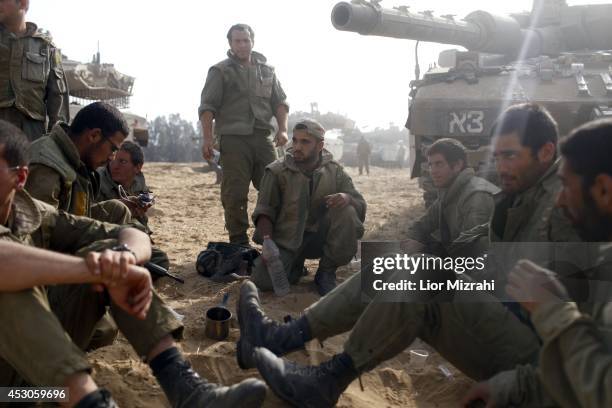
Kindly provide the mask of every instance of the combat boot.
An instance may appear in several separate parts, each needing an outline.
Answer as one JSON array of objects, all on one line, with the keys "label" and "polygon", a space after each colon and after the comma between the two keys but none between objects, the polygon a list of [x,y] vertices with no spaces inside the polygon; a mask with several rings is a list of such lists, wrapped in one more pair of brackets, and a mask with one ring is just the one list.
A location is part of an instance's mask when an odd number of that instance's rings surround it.
[{"label": "combat boot", "polygon": [[340,396],[350,384],[359,374],[355,368],[350,356],[345,353],[337,354],[330,360],[318,366],[301,366],[278,357],[264,348],[255,348],[254,357],[258,369],[263,378],[277,396],[295,406],[319,408],[332,407],[336,404]]},{"label": "combat boot", "polygon": [[100,388],[88,394],[80,400],[78,402],[73,408],[118,408],[117,404],[113,399],[109,391],[103,388]]},{"label": "combat boot", "polygon": [[262,406],[266,393],[266,385],[258,379],[247,379],[237,384],[227,387],[208,382],[200,377],[191,367],[189,363],[182,358],[176,349],[171,349],[167,355],[161,356],[162,362],[155,362],[155,358],[151,364],[154,374],[173,408],[184,408],[199,407],[214,408],[237,407],[256,408]]},{"label": "combat boot", "polygon": [[320,296],[324,296],[328,293],[332,291],[336,286],[336,271],[337,267],[328,260],[324,258],[321,258],[317,271],[315,275],[314,280],[318,292]]},{"label": "combat boot", "polygon": [[237,306],[238,321],[240,328],[240,337],[237,343],[237,360],[239,365],[243,370],[255,367],[253,356],[253,348],[258,346],[265,347],[279,356],[303,348],[306,342],[311,340],[310,328],[305,317],[301,317],[296,320],[291,320],[286,323],[278,323],[267,317],[261,307],[257,288],[253,282],[245,281],[240,288],[240,296]]}]

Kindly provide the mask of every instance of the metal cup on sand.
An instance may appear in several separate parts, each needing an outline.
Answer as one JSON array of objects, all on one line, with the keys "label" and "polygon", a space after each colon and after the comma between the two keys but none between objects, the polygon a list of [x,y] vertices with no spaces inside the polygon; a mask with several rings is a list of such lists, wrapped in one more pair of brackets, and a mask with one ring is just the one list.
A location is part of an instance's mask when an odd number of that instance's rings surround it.
[{"label": "metal cup on sand", "polygon": [[217,306],[210,308],[206,311],[206,318],[205,333],[207,337],[219,341],[224,340],[228,337],[230,325],[230,321],[232,317],[231,311],[226,307],[229,296],[229,293],[225,293],[222,302]]}]

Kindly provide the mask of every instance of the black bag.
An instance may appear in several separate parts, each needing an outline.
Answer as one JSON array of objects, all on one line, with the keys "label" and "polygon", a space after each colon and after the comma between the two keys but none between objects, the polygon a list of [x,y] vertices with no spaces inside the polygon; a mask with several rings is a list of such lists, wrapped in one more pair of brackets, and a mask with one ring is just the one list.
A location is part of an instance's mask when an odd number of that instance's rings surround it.
[{"label": "black bag", "polygon": [[260,254],[256,249],[246,246],[221,242],[211,242],[207,245],[207,249],[199,253],[196,262],[196,269],[198,273],[216,282],[226,282],[243,279],[251,274],[254,261]]}]

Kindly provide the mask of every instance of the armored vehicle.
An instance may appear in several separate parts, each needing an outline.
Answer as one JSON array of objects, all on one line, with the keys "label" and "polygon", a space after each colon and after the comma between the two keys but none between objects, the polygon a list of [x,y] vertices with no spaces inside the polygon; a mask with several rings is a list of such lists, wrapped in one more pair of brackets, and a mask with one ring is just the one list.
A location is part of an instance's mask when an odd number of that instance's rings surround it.
[{"label": "armored vehicle", "polygon": [[82,63],[64,57],[62,63],[69,89],[70,101],[70,117],[73,118],[80,109],[87,104],[97,101],[103,101],[121,109],[130,129],[130,133],[127,140],[132,140],[144,147],[148,145],[148,127],[146,118],[126,111],[129,106],[130,99],[135,78],[124,74],[115,69],[114,64],[101,63],[99,52],[94,55],[91,63]]},{"label": "armored vehicle", "polygon": [[389,9],[381,7],[378,1],[355,0],[336,4],[332,12],[332,23],[336,29],[370,35],[416,40],[423,41],[459,45],[468,51],[450,50],[441,53],[437,64],[420,78],[417,59],[415,78],[411,83],[408,119],[406,125],[414,139],[411,161],[413,160],[412,177],[420,177],[420,184],[425,190],[424,199],[429,202],[436,197],[428,180],[424,150],[438,138],[449,137],[458,139],[469,148],[469,165],[482,172],[487,173],[491,127],[502,110],[512,104],[530,101],[544,105],[557,120],[562,136],[578,125],[595,118],[612,115],[612,4],[568,6],[564,0],[535,0],[531,11],[500,17],[486,11],[475,11],[458,21],[451,15],[437,17],[430,11],[412,13],[406,5]]}]

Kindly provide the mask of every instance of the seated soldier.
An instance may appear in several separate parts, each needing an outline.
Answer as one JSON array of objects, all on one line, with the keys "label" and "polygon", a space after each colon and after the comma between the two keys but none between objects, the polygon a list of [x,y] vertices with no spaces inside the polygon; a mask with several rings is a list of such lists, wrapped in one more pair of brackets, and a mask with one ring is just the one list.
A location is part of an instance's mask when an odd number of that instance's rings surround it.
[{"label": "seated soldier", "polygon": [[[306,119],[298,122],[293,129],[292,147],[288,150],[284,160],[277,160],[266,167],[261,183],[256,206],[252,218],[256,226],[254,241],[261,244],[264,237],[269,236],[279,248],[282,262],[290,283],[296,283],[304,274],[304,260],[321,258],[315,277],[315,283],[320,294],[325,295],[336,286],[336,268],[347,264],[356,253],[358,242],[364,231],[362,224],[365,220],[366,204],[363,198],[353,185],[352,180],[324,147],[324,128],[315,121]],[[263,260],[260,256],[256,261],[252,279],[261,290],[271,290],[273,285]]]},{"label": "seated soldier", "polygon": [[148,219],[146,212],[150,208],[150,204],[138,202],[138,195],[150,191],[146,184],[142,169],[144,162],[144,155],[140,146],[130,141],[124,141],[113,159],[106,166],[98,168],[97,171],[100,177],[100,188],[97,200],[98,202],[116,199],[120,200],[127,205],[131,212],[133,218],[137,219],[144,226],[148,227]]},{"label": "seated soldier", "polygon": [[[434,348],[448,361],[471,378],[480,381],[494,377],[489,390],[491,399],[503,406],[544,406],[549,398],[537,381],[532,364],[536,363],[540,347],[538,335],[529,324],[492,294],[485,291],[454,291],[452,302],[422,291],[426,301],[416,302],[408,296],[404,301],[388,302],[390,293],[380,292],[369,302],[364,302],[359,272],[303,312],[303,316],[285,323],[278,323],[267,317],[260,304],[257,290],[251,282],[243,284],[237,312],[242,335],[237,345],[237,360],[242,369],[256,366],[272,390],[281,398],[292,403],[321,407],[333,406],[350,383],[362,373],[395,356],[419,338]],[[511,251],[523,243],[554,242],[563,249],[580,240],[561,210],[552,208],[561,185],[556,173],[561,162],[557,157],[558,130],[555,122],[546,110],[534,104],[522,104],[508,108],[494,125],[492,147],[503,192],[493,214],[489,234]],[[304,347],[305,343],[315,338],[320,341],[350,331],[343,351],[317,366],[305,367],[278,357]],[[542,254],[545,260],[555,259],[556,252],[552,249],[549,254]],[[391,278],[395,281],[406,276],[401,270]]]},{"label": "seated soldier", "polygon": [[564,185],[557,198],[557,205],[563,208],[585,242],[600,243],[600,262],[590,275],[593,302],[571,302],[567,288],[554,273],[527,261],[519,262],[509,276],[508,292],[531,314],[531,320],[543,344],[540,352],[538,369],[522,367],[523,372],[529,370],[535,386],[531,387],[532,394],[523,395],[515,370],[501,373],[486,382],[475,385],[463,400],[466,407],[474,401],[481,400],[490,407],[515,406],[551,406],[595,408],[612,406],[612,308],[610,284],[612,277],[612,202],[612,119],[590,122],[575,130],[563,142],[560,149],[563,159],[558,173]]},{"label": "seated soldier", "polygon": [[[14,243],[0,245],[0,326],[0,386],[20,386],[24,381],[35,386],[69,387],[70,401],[66,406],[89,407],[116,407],[108,392],[98,388],[90,375],[91,369],[83,351],[89,342],[95,325],[108,305],[119,328],[138,354],[146,360],[173,407],[215,406],[260,406],[265,394],[265,387],[259,380],[246,380],[238,385],[228,388],[206,382],[193,371],[176,346],[175,340],[182,336],[183,326],[152,289],[150,276],[136,265],[147,261],[151,254],[150,240],[147,235],[135,229],[71,215],[30,197],[23,189],[28,177],[26,137],[20,130],[4,121],[0,121],[0,240]],[[85,260],[41,250],[37,251],[23,246],[33,245],[70,254],[88,245],[83,251],[88,253]],[[101,253],[90,251],[104,246],[112,248]]]},{"label": "seated soldier", "polygon": [[499,193],[499,188],[484,179],[475,176],[473,169],[467,167],[466,149],[459,141],[452,139],[440,139],[430,146],[427,152],[427,157],[433,184],[439,191],[438,199],[428,208],[426,214],[412,224],[408,232],[408,239],[401,244],[406,253],[424,252],[442,257],[449,256],[479,256],[487,250],[488,237],[486,228],[476,228],[489,222],[494,209],[493,194]]},{"label": "seated soldier", "polygon": [[[35,198],[74,215],[91,217],[97,220],[123,225],[131,222],[131,214],[129,208],[119,200],[96,201],[100,185],[100,178],[95,169],[106,164],[114,156],[129,133],[127,123],[119,110],[108,104],[101,102],[96,102],[82,108],[75,117],[71,125],[59,121],[47,137],[40,138],[30,146],[30,166],[31,172],[25,189]],[[107,316],[102,319],[90,346],[92,349],[111,344],[116,336],[117,330],[112,321]],[[154,247],[151,262],[168,269],[170,264],[167,255],[162,251]],[[133,225],[138,228],[145,229],[140,225]]]},{"label": "seated soldier", "polygon": [[33,143],[30,148],[30,164],[31,172],[26,188],[33,197],[74,215],[91,217],[98,220],[120,224],[126,224],[131,217],[127,207],[117,200],[95,203],[100,186],[100,181],[95,169],[106,164],[119,149],[121,144],[130,132],[121,112],[112,106],[98,101],[86,106],[77,113],[71,125],[61,122],[56,123],[49,135]]}]

